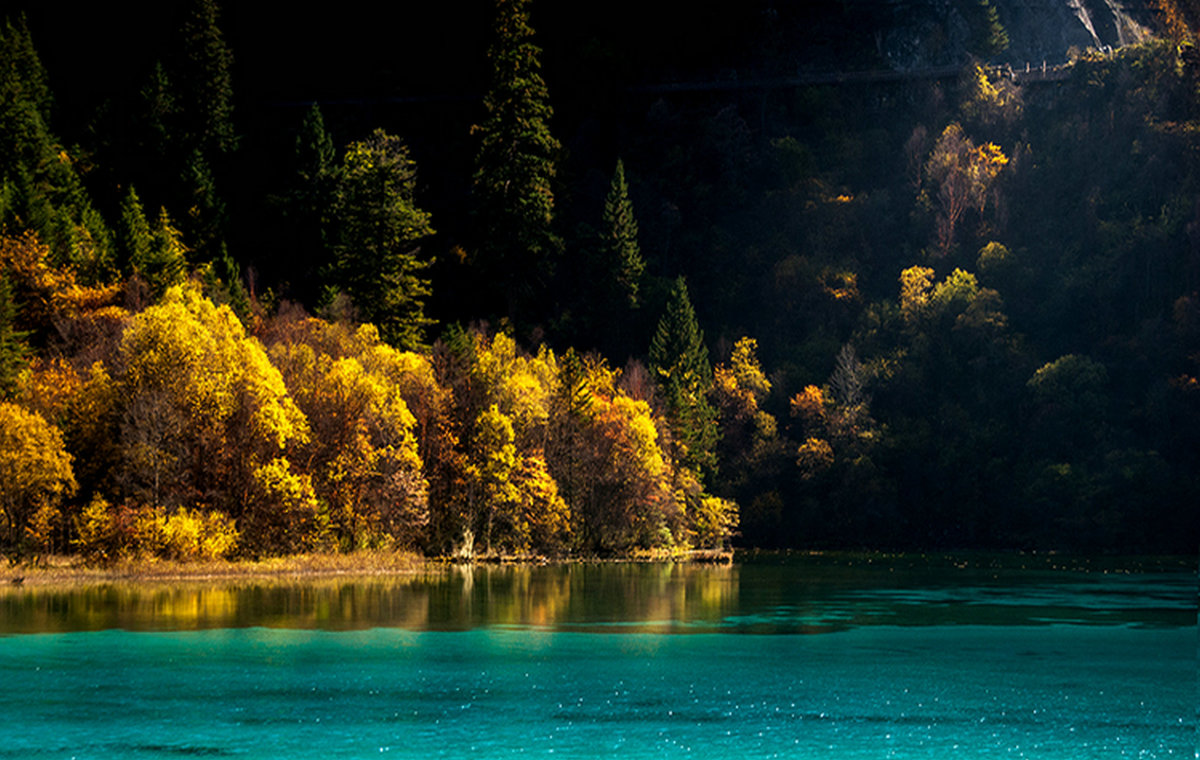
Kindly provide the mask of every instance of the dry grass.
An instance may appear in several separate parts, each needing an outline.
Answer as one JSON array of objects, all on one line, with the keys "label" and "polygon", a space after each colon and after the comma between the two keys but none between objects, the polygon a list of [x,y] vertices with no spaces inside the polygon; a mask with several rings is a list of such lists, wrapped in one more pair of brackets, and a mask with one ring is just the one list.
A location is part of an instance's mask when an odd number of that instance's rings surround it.
[{"label": "dry grass", "polygon": [[0,582],[12,586],[46,586],[79,585],[120,582],[218,581],[260,578],[311,578],[331,576],[368,576],[417,574],[431,569],[434,563],[417,554],[391,551],[360,551],[344,554],[305,554],[251,561],[210,561],[180,562],[155,559],[123,560],[107,565],[86,565],[78,557],[52,557],[37,566],[17,565],[6,568],[0,576]]}]

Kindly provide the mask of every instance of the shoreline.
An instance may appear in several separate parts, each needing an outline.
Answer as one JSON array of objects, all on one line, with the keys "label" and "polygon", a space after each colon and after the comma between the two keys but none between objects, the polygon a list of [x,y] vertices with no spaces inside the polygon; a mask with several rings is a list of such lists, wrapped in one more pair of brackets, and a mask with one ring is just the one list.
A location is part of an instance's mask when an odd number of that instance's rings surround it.
[{"label": "shoreline", "polygon": [[[156,559],[127,559],[106,565],[86,563],[75,555],[54,555],[40,565],[16,564],[0,569],[0,594],[27,589],[44,589],[120,584],[146,584],[233,583],[259,580],[280,581],[311,581],[342,578],[398,578],[440,574],[463,567],[537,567],[542,566],[623,563],[693,564],[699,566],[728,566],[734,564],[734,550],[646,551],[611,557],[587,556],[491,555],[471,557],[428,557],[412,552],[363,550],[349,553],[312,553],[256,560],[176,561]],[[1111,574],[1195,570],[1198,559],[1190,555],[1093,555],[1051,552],[909,552],[850,550],[763,550],[746,548],[735,551],[742,561],[787,561],[788,557],[836,563],[871,565],[876,562],[906,558],[912,567],[941,568],[948,570],[1013,569]]]},{"label": "shoreline", "polygon": [[0,573],[0,588],[9,590],[122,583],[172,583],[238,581],[258,579],[297,580],[348,577],[412,576],[429,573],[439,573],[456,566],[535,566],[561,564],[607,562],[674,562],[705,564],[732,564],[733,551],[697,550],[682,552],[641,552],[619,557],[551,557],[536,555],[491,555],[468,558],[430,557],[408,552],[363,550],[349,553],[315,553],[254,560],[175,561],[156,559],[127,559],[109,564],[88,564],[76,556],[65,555],[49,557],[44,564],[32,565],[18,564],[7,567]]}]

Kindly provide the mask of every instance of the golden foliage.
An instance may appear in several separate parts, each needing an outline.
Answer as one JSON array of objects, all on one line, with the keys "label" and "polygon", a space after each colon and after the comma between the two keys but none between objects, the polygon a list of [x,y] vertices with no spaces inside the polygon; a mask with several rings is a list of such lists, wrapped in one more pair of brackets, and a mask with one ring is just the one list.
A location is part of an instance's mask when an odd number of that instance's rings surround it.
[{"label": "golden foliage", "polygon": [[800,469],[802,479],[810,479],[815,477],[831,467],[834,462],[834,452],[828,441],[819,438],[809,437],[799,447],[797,451],[797,465]]},{"label": "golden foliage", "polygon": [[57,507],[64,497],[72,495],[77,487],[72,468],[72,458],[65,448],[61,431],[38,414],[11,403],[0,403],[0,534],[10,548],[17,549],[32,516],[45,506]]}]

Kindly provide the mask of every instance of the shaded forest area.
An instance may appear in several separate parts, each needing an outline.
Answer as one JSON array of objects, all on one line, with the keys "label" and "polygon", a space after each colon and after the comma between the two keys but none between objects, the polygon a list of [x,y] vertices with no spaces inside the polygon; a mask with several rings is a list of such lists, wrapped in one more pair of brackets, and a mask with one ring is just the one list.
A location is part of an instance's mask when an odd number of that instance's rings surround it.
[{"label": "shaded forest area", "polygon": [[614,554],[736,545],[774,547],[969,548],[1195,552],[1200,535],[1200,197],[1197,193],[1200,73],[1189,3],[1157,2],[1159,39],[1109,52],[1076,49],[1063,79],[1020,85],[988,63],[1008,45],[1002,19],[985,0],[954,0],[975,50],[954,72],[803,85],[803,75],[882,71],[879,3],[558,4],[484,0],[381,12],[350,4],[328,19],[196,1],[172,9],[151,3],[121,15],[93,7],[66,22],[37,7],[7,21],[0,44],[0,416],[0,542],[13,557],[67,551],[102,560],[131,555],[244,556],[376,546],[414,547],[434,554]]}]

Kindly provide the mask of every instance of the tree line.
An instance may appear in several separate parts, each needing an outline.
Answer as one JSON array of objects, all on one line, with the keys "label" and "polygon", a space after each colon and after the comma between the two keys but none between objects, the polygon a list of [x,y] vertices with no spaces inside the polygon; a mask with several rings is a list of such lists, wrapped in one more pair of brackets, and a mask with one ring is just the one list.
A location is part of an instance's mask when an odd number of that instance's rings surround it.
[{"label": "tree line", "polygon": [[[412,146],[387,128],[359,126],[342,142],[316,103],[287,132],[287,169],[247,201],[259,170],[234,122],[233,59],[215,2],[190,4],[171,56],[148,67],[144,85],[91,117],[80,145],[66,144],[51,127],[57,106],[26,23],[9,19],[0,42],[0,392],[4,398],[0,539],[14,556],[72,550],[100,560],[132,555],[221,557],[397,545],[439,554],[608,554],[730,545],[1195,550],[1196,374],[1194,203],[1197,58],[1185,36],[1075,61],[1068,81],[1029,92],[971,63],[949,91],[935,81],[801,89],[773,104],[738,92],[636,106],[605,101],[565,147],[550,131],[555,119],[526,0],[495,2],[485,95],[468,130],[444,138],[435,155],[469,149],[474,165],[458,186],[465,214],[431,192]],[[995,12],[980,13],[981,56],[1006,41]],[[761,67],[775,65],[783,47],[766,46]]]}]

